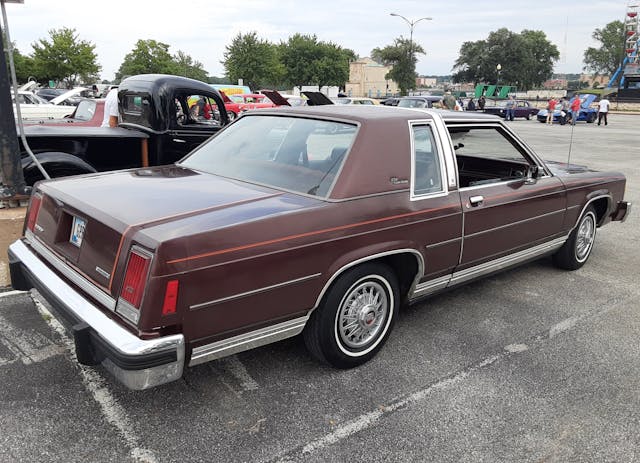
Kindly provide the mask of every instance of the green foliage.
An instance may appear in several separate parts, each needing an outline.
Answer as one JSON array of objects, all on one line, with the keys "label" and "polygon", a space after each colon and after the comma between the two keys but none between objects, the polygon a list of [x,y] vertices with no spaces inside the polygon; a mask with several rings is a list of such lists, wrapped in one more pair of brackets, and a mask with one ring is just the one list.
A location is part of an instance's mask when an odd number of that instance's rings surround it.
[{"label": "green foliage", "polygon": [[169,45],[158,41],[149,39],[150,40],[138,40],[134,48],[130,53],[126,55],[116,75],[116,80],[118,82],[127,76],[142,74],[156,73],[165,74],[179,74],[178,65],[169,52]]},{"label": "green foliage", "polygon": [[205,82],[208,82],[208,73],[203,69],[203,65],[198,61],[194,61],[192,57],[184,52],[179,50],[174,57],[178,74],[186,77]]},{"label": "green foliage", "polygon": [[375,48],[371,54],[374,60],[383,64],[393,66],[392,70],[385,77],[394,81],[398,84],[401,95],[406,95],[409,89],[414,89],[417,75],[415,69],[417,59],[416,54],[425,54],[424,50],[420,45],[401,37],[394,40],[394,44],[381,48]]},{"label": "green foliage", "polygon": [[240,33],[234,37],[230,45],[226,45],[223,63],[228,81],[235,82],[243,78],[243,83],[253,89],[257,89],[272,86],[282,78],[283,69],[279,62],[277,47],[268,41],[259,39],[256,32],[244,34]]},{"label": "green foliage", "polygon": [[[19,83],[23,83],[28,81],[29,77],[35,77],[33,66],[33,59],[28,56],[22,55],[16,47],[15,43],[12,41],[13,56],[16,73],[16,78]],[[2,42],[6,50],[8,50],[8,43],[4,31],[2,31]],[[7,75],[10,76],[10,67],[8,53],[6,57],[7,69]]]},{"label": "green foliage", "polygon": [[95,53],[95,46],[90,42],[79,39],[74,29],[64,27],[57,30],[49,30],[50,40],[40,39],[32,44],[33,52],[33,69],[39,81],[64,81],[67,87],[72,87],[80,82],[96,81],[98,72],[102,69],[97,63],[97,57]]},{"label": "green foliage", "polygon": [[336,86],[343,87],[349,78],[349,61],[355,58],[355,53],[351,50],[343,48],[331,42],[318,41],[316,35],[305,35],[297,33],[289,38],[287,42],[282,42],[278,47],[281,65],[284,70],[284,80],[289,84],[300,88],[305,85],[330,86]]},{"label": "green foliage", "polygon": [[622,62],[625,54],[624,45],[624,24],[620,21],[615,21],[608,23],[603,29],[595,29],[592,35],[593,39],[600,43],[600,48],[589,47],[584,53],[584,58],[585,70],[589,70],[599,74],[609,75],[614,73]]},{"label": "green foliage", "polygon": [[[553,64],[559,57],[559,52],[556,46],[548,41],[543,31],[536,31],[524,30],[519,34],[503,28],[490,33],[487,39],[473,42],[464,42],[460,49],[459,56],[453,67],[453,82],[494,83],[498,81],[502,84],[515,86],[522,90],[526,90],[540,85],[546,80],[552,76]],[[501,64],[501,69],[498,74],[497,64]]]}]

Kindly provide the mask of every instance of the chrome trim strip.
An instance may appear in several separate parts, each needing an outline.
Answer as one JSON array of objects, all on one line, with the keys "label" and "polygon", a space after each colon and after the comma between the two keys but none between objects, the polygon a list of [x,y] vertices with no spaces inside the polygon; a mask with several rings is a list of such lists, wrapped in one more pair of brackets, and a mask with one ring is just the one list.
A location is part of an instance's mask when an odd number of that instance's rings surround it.
[{"label": "chrome trim strip", "polygon": [[459,241],[463,240],[462,239],[461,237],[458,237],[451,239],[432,244],[428,245],[425,245],[426,249],[431,249],[436,248],[440,246],[450,244]]},{"label": "chrome trim strip", "polygon": [[606,198],[608,199],[608,205],[607,210],[605,213],[605,217],[607,211],[611,210],[612,199],[613,199],[611,195],[607,194],[603,194],[592,198],[584,205],[580,213],[577,218],[575,225],[572,228],[572,230],[576,228],[578,226],[580,219],[583,215],[586,210],[591,203],[599,199]]},{"label": "chrome trim strip", "polygon": [[624,217],[619,221],[622,223],[624,223],[626,221],[630,214],[632,209],[632,203],[630,202],[626,202],[626,211]]},{"label": "chrome trim strip", "polygon": [[315,274],[306,276],[291,280],[265,287],[260,288],[253,290],[209,301],[192,305],[188,308],[191,310],[197,310],[221,303],[230,301],[269,291],[275,289],[294,284],[310,280],[319,277],[322,273],[317,273]]},{"label": "chrome trim strip", "polygon": [[551,212],[532,217],[515,222],[513,222],[503,225],[489,229],[484,230],[471,234],[465,235],[465,238],[473,237],[498,230],[525,223],[541,218],[561,213],[565,213],[565,209],[555,211]]},{"label": "chrome trim strip", "polygon": [[347,269],[364,262],[391,255],[406,253],[410,253],[417,257],[418,270],[408,294],[412,294],[417,284],[424,274],[425,265],[423,256],[416,249],[407,248],[403,249],[399,249],[391,251],[388,251],[364,257],[351,262],[345,265],[336,271],[326,283],[318,296],[315,304],[309,314],[318,307],[324,295],[329,287],[336,278]]},{"label": "chrome trim strip", "polygon": [[42,262],[22,241],[18,240],[9,246],[11,252],[37,281],[40,286],[47,288],[73,317],[86,323],[110,346],[124,355],[133,357],[162,352],[175,352],[177,358],[175,362],[140,370],[123,370],[107,359],[103,361],[104,366],[109,370],[128,387],[132,389],[145,389],[179,379],[182,375],[185,358],[185,343],[183,335],[177,334],[153,339],[143,340],[132,334],[106,315],[97,307],[79,293]]},{"label": "chrome trim strip", "polygon": [[453,275],[447,275],[424,283],[418,284],[415,289],[412,295],[411,294],[411,299],[426,295],[447,287]]},{"label": "chrome trim strip", "polygon": [[302,332],[309,316],[306,316],[280,323],[212,343],[194,348],[190,359],[189,366],[193,366],[248,350],[292,337],[297,335]]},{"label": "chrome trim strip", "polygon": [[44,258],[48,262],[76,285],[111,311],[115,311],[116,300],[106,293],[98,288],[70,267],[44,245],[40,241],[36,236],[29,232],[25,235],[34,250]]},{"label": "chrome trim strip", "polygon": [[486,262],[470,268],[453,273],[449,286],[459,284],[489,273],[513,266],[561,247],[567,239],[567,235],[522,251],[499,258],[492,261]]}]

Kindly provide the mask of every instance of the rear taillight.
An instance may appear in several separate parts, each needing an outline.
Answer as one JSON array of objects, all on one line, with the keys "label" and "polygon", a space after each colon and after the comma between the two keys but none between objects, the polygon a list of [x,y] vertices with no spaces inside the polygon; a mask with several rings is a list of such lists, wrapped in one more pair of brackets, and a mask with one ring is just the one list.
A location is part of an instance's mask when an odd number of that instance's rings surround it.
[{"label": "rear taillight", "polygon": [[139,248],[135,247],[130,251],[126,267],[122,288],[120,292],[120,296],[116,310],[132,322],[138,322],[140,305],[143,297],[152,256],[148,253]]},{"label": "rear taillight", "polygon": [[38,215],[42,202],[42,195],[38,193],[34,193],[31,198],[28,216],[27,221],[27,230],[33,232],[34,230]]},{"label": "rear taillight", "polygon": [[179,284],[178,280],[171,280],[167,282],[162,310],[162,315],[168,315],[176,313],[176,308]]}]

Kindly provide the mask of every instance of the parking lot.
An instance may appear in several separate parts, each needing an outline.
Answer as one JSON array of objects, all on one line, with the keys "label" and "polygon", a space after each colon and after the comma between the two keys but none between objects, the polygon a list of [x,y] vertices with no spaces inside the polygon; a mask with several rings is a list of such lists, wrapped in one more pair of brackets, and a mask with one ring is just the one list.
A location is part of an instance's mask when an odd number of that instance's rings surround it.
[{"label": "parking lot", "polygon": [[[299,337],[189,369],[181,381],[138,393],[124,389],[102,370],[79,366],[73,358],[73,343],[33,294],[11,291],[0,294],[0,427],[0,461],[101,462],[407,462],[622,462],[640,461],[640,328],[638,270],[640,259],[640,211],[636,208],[625,223],[613,223],[599,230],[591,260],[577,272],[558,271],[546,258],[428,299],[402,311],[389,340],[378,356],[360,368],[340,372],[312,361]],[[610,115],[608,127],[579,123],[574,127],[519,120],[508,124],[545,159],[585,164],[599,170],[618,170],[627,176],[626,199],[640,206],[640,115]]]}]

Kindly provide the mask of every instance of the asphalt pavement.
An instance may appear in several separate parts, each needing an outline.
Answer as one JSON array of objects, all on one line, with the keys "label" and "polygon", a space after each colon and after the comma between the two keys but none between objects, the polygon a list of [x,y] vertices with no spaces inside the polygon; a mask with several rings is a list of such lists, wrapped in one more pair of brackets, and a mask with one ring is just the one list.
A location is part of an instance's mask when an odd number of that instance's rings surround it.
[{"label": "asphalt pavement", "polygon": [[[103,370],[80,366],[74,361],[72,343],[32,293],[7,292],[0,295],[0,462],[7,462],[438,462],[640,462],[640,294],[637,265],[640,260],[640,206],[625,223],[614,223],[599,229],[593,253],[584,268],[570,273],[556,269],[547,258],[467,285],[403,310],[387,344],[376,358],[360,368],[341,372],[315,363],[298,337],[189,369],[182,380],[152,390],[137,392],[125,390]],[[603,170],[620,170],[628,177],[626,199],[640,205],[640,116],[612,114],[608,127],[579,123],[575,128],[521,120],[509,123],[544,159],[575,162]]]}]

